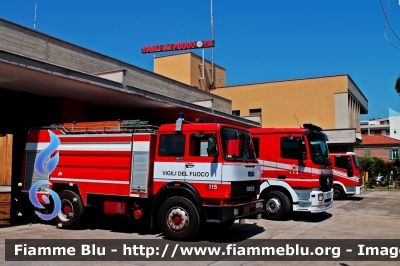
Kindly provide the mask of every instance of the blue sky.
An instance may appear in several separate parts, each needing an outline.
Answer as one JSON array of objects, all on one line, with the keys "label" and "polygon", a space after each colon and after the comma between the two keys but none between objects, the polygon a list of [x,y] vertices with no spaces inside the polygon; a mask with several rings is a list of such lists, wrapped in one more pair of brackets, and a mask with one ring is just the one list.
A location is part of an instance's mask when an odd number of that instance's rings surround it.
[{"label": "blue sky", "polygon": [[[234,85],[344,74],[349,74],[368,100],[368,114],[360,116],[362,120],[377,118],[388,117],[390,108],[400,112],[400,96],[394,90],[395,79],[400,75],[400,41],[386,25],[387,38],[398,48],[391,45],[384,37],[385,20],[380,1],[332,0],[291,0],[274,1],[270,0],[212,0],[212,9],[214,24],[214,63],[226,69],[227,85]],[[210,12],[210,0],[140,1],[132,0],[104,1],[106,0],[90,1],[0,0],[0,17],[29,28],[34,28],[34,10],[37,2],[36,30],[83,47],[112,57],[151,71],[153,70],[153,54],[141,54],[141,46],[211,39]],[[381,1],[388,13],[390,8],[389,20],[396,33],[400,38],[400,9],[398,0]],[[211,61],[211,49],[205,49],[205,58]],[[191,51],[201,56],[201,49]]]}]

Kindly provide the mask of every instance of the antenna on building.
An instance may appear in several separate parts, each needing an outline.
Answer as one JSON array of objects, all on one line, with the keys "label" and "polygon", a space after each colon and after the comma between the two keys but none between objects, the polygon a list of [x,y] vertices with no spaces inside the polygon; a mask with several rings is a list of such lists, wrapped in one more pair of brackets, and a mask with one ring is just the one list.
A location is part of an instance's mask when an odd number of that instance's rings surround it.
[{"label": "antenna on building", "polygon": [[[298,123],[300,128],[301,128],[301,126],[295,114],[294,113],[295,118]],[[400,1],[400,0],[399,0],[399,1]]]},{"label": "antenna on building", "polygon": [[[211,82],[210,87],[212,88],[216,87],[214,85],[214,47],[212,47],[211,50]],[[211,36],[213,42],[214,40],[214,32],[213,23],[212,6],[212,0],[210,0],[211,8]]]},{"label": "antenna on building", "polygon": [[35,7],[34,18],[34,31],[36,28],[36,17],[37,7],[37,3],[35,3]]}]

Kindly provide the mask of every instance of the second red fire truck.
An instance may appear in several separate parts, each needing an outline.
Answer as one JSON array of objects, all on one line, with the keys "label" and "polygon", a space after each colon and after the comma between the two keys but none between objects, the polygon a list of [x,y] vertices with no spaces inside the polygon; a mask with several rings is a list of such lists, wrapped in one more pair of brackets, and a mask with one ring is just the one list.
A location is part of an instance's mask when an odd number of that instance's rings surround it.
[{"label": "second red fire truck", "polygon": [[251,129],[256,155],[261,166],[261,171],[262,181],[259,198],[265,200],[264,217],[268,219],[278,220],[286,218],[291,211],[316,213],[331,209],[333,200],[333,185],[332,166],[329,157],[326,134],[321,131],[321,128],[311,124],[304,124],[302,128],[255,128]]},{"label": "second red fire truck", "polygon": [[363,192],[364,187],[362,181],[360,169],[357,157],[354,152],[341,153],[330,153],[330,158],[333,165],[333,171],[334,193],[334,199],[340,200],[344,199],[348,196],[353,195],[357,195]]},{"label": "second red fire truck", "polygon": [[[24,170],[21,177],[23,192],[28,193],[33,184],[41,180],[49,180],[48,188],[57,193],[61,202],[61,209],[53,221],[63,228],[73,228],[78,225],[87,208],[98,209],[104,214],[115,215],[125,215],[136,221],[148,220],[153,228],[158,226],[167,238],[181,240],[194,238],[199,231],[200,225],[214,225],[220,228],[230,227],[236,219],[256,216],[260,219],[263,208],[263,200],[256,199],[260,189],[260,167],[255,156],[250,131],[237,126],[214,123],[186,123],[182,114],[175,124],[165,124],[158,127],[153,127],[139,121],[129,121],[63,124],[31,129],[27,138],[24,161]],[[46,203],[46,187],[40,186],[36,196],[42,203]]]}]

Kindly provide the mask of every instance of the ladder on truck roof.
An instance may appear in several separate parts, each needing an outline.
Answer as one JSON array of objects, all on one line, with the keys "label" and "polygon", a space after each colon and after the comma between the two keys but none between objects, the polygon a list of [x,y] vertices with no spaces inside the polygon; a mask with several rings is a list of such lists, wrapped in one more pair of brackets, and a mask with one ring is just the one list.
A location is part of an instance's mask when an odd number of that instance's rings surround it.
[{"label": "ladder on truck roof", "polygon": [[62,131],[67,134],[92,134],[115,133],[154,133],[158,130],[159,126],[149,125],[148,121],[132,120],[119,120],[121,119],[114,121],[85,122],[78,122],[55,124],[53,124],[49,127],[52,129],[58,129]]}]

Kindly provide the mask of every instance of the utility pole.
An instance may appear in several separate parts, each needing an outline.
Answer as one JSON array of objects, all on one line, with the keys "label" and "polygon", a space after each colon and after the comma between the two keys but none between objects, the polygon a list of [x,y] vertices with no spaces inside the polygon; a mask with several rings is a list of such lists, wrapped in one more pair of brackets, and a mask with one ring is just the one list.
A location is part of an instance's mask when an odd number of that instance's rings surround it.
[{"label": "utility pole", "polygon": [[[210,88],[214,88],[215,87],[214,84],[214,47],[212,47],[211,50],[211,81]],[[211,37],[214,42],[214,32],[213,23],[212,6],[212,0],[210,0],[211,2]]]},{"label": "utility pole", "polygon": [[36,17],[37,7],[37,3],[35,3],[35,7],[34,18],[34,31],[36,28]]}]

